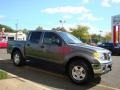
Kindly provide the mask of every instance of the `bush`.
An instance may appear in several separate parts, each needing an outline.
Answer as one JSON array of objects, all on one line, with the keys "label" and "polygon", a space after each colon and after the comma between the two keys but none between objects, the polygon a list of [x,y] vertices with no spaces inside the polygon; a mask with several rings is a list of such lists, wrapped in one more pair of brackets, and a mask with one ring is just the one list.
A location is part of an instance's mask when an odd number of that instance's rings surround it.
[{"label": "bush", "polygon": [[0,70],[0,79],[6,79],[8,75],[6,74],[8,73],[2,70]]}]

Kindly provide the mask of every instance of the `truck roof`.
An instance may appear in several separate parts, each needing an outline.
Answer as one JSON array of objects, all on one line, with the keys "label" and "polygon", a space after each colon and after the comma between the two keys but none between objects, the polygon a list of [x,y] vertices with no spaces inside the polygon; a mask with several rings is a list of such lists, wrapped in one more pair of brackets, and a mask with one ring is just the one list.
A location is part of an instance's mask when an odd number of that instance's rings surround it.
[{"label": "truck roof", "polygon": [[38,30],[40,31],[35,30],[33,31],[29,31],[32,32],[62,32],[64,31],[60,31],[52,30]]}]

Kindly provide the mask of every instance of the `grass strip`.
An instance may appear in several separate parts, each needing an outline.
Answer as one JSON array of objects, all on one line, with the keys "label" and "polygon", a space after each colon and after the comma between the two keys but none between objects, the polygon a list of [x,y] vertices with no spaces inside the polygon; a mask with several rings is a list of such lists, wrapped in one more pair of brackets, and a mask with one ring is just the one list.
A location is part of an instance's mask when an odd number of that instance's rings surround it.
[{"label": "grass strip", "polygon": [[7,72],[5,72],[5,71],[0,69],[0,81],[2,79],[6,79],[8,76]]}]

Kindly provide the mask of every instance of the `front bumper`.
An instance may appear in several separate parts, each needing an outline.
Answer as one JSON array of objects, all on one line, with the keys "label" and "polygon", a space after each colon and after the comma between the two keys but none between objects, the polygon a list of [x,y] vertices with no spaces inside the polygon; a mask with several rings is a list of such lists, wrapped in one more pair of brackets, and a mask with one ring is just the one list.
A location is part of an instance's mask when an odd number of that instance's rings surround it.
[{"label": "front bumper", "polygon": [[107,73],[112,70],[112,62],[110,61],[103,61],[101,62],[99,63],[101,64],[92,64],[92,66],[94,74],[101,75]]}]

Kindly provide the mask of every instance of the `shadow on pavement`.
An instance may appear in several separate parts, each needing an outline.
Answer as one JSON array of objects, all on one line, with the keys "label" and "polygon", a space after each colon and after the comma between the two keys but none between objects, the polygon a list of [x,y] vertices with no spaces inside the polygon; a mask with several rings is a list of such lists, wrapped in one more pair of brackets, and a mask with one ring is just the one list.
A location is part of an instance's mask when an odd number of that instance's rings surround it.
[{"label": "shadow on pavement", "polygon": [[[95,86],[100,83],[101,78],[96,78],[93,82],[93,83],[86,84],[82,85],[77,85],[71,82],[68,78],[63,78],[56,76],[56,74],[60,75],[64,75],[66,77],[64,71],[64,69],[60,68],[60,66],[53,64],[49,63],[47,64],[43,62],[40,63],[36,62],[38,63],[32,62],[27,62],[25,66],[21,67],[17,67],[13,65],[13,63],[9,60],[0,60],[0,69],[2,69],[8,72],[18,76],[25,79],[38,83],[44,85],[53,89],[57,89],[72,90],[79,90],[77,89],[85,90],[89,89]],[[54,74],[50,74],[46,72],[55,73]],[[43,72],[44,70],[45,72]],[[34,68],[36,69],[33,69]]]}]

